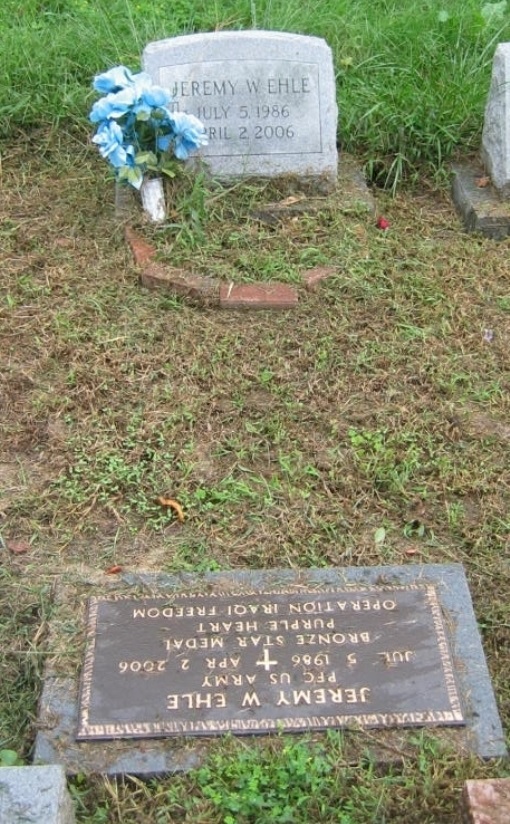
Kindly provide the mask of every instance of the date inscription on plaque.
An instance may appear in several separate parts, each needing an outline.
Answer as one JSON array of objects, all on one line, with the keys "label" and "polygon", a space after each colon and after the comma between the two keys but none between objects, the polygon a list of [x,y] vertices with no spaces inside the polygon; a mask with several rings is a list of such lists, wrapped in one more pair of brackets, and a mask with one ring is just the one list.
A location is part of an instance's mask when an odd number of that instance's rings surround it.
[{"label": "date inscription on plaque", "polygon": [[144,598],[120,596],[89,599],[87,644],[80,691],[78,740],[256,733],[355,727],[455,726],[465,724],[437,592],[434,586],[411,586],[349,587],[315,591],[302,589],[252,594],[170,594]]}]

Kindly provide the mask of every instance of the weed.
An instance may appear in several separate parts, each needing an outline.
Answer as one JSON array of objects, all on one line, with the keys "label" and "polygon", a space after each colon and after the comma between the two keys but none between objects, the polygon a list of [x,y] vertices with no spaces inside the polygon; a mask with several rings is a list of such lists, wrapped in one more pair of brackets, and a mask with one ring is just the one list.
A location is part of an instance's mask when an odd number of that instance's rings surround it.
[{"label": "weed", "polygon": [[15,750],[5,749],[0,749],[0,767],[9,767],[24,766],[24,761],[19,756]]},{"label": "weed", "polygon": [[355,459],[360,468],[375,485],[380,488],[389,488],[393,490],[403,492],[413,480],[423,461],[423,455],[419,440],[415,434],[402,432],[392,433],[386,430],[359,430],[355,428],[350,428],[348,433],[350,442],[354,451]]},{"label": "weed", "polygon": [[127,425],[125,435],[121,440],[113,436],[114,446],[99,444],[91,439],[76,437],[71,443],[73,455],[69,469],[53,483],[53,490],[66,501],[78,508],[86,509],[96,505],[116,507],[120,513],[133,512],[142,517],[154,528],[160,528],[168,522],[168,515],[157,502],[157,498],[167,487],[168,469],[175,464],[175,453],[169,449],[161,433],[155,433],[151,440],[145,440],[141,434],[142,421],[136,413]]},{"label": "weed", "polygon": [[[264,741],[241,742],[226,738],[213,749],[204,766],[183,776],[178,774],[167,780],[152,781],[149,785],[139,780],[107,781],[102,793],[99,784],[88,786],[78,780],[73,783],[72,792],[77,801],[79,821],[90,824],[107,820],[132,824],[144,820],[165,824],[176,822],[207,822],[211,824],[270,824],[287,822],[329,824],[368,824],[405,821],[409,824],[431,824],[456,820],[461,788],[466,778],[504,775],[504,767],[500,765],[487,766],[469,757],[456,762],[455,755],[427,734],[412,734],[407,756],[401,763],[382,766],[368,753],[353,766],[348,764],[349,740],[334,731],[325,735],[320,743],[307,737],[298,739],[283,735]],[[113,815],[107,819],[102,817],[105,811],[105,797],[111,801]],[[444,793],[445,781],[450,789],[449,794]]]},{"label": "weed", "polygon": [[274,753],[247,748],[239,751],[234,759],[219,754],[197,773],[197,784],[204,796],[209,799],[220,814],[224,824],[244,824],[250,822],[261,824],[295,822],[323,821],[324,805],[321,801],[334,782],[334,767],[320,746],[311,748],[301,741],[288,741]]}]

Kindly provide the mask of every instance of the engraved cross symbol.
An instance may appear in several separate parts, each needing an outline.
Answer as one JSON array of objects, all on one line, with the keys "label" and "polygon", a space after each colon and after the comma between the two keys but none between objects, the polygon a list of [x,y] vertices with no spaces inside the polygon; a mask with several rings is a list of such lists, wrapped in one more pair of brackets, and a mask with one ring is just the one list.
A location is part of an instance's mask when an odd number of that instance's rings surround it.
[{"label": "engraved cross symbol", "polygon": [[266,646],[263,652],[263,658],[255,663],[258,666],[263,666],[266,672],[270,670],[271,666],[275,665],[279,662],[270,660],[269,656],[269,652]]}]

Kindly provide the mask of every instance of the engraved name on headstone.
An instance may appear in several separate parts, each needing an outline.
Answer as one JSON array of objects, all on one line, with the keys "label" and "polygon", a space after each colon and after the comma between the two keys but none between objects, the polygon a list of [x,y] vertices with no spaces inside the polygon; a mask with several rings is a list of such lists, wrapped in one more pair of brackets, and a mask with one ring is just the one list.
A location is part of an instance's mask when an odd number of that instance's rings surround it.
[{"label": "engraved name on headstone", "polygon": [[326,42],[320,38],[276,32],[258,31],[229,31],[182,36],[148,44],[143,53],[143,66],[157,84],[170,89],[175,101],[175,109],[193,114],[204,122],[210,143],[199,152],[214,176],[225,179],[247,176],[273,177],[291,174],[312,181],[320,179],[326,188],[332,188],[336,182],[337,166],[336,130],[337,126],[337,108],[332,53]]},{"label": "engraved name on headstone", "polygon": [[465,723],[436,589],[431,585],[332,588],[319,591],[285,590],[247,595],[171,594],[148,598],[112,597],[89,599],[87,642],[80,698],[78,740],[93,739],[253,733],[329,728],[461,725]]}]

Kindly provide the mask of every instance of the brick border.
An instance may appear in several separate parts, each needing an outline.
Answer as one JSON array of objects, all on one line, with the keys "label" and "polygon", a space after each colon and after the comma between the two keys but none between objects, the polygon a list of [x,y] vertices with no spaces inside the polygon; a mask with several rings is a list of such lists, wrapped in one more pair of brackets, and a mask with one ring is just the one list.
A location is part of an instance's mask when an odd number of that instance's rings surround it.
[{"label": "brick border", "polygon": [[[299,302],[298,289],[285,283],[275,281],[257,284],[237,284],[195,274],[185,269],[172,267],[156,262],[156,248],[146,242],[128,223],[124,228],[124,236],[133,256],[135,264],[140,270],[140,281],[147,289],[162,290],[172,295],[180,297],[192,305],[230,310],[287,310],[296,308]],[[307,270],[301,274],[301,281],[305,289],[310,292],[316,291],[320,282],[337,274],[337,267],[323,266]]]},{"label": "brick border", "polygon": [[[310,293],[316,292],[322,281],[339,274],[340,267],[318,266],[301,272],[300,284],[293,286],[280,282],[248,284],[238,284],[200,275],[182,268],[174,268],[156,261],[156,248],[139,236],[130,223],[137,203],[134,190],[118,183],[115,187],[115,217],[124,227],[124,235],[140,273],[140,281],[145,287],[177,296],[192,305],[213,307],[226,310],[289,310],[298,306],[300,289]],[[337,188],[341,195],[340,212],[348,213],[354,210],[361,210],[374,217],[376,213],[374,197],[367,184],[355,158],[342,151],[338,171]],[[269,203],[251,213],[251,217],[271,225],[276,225],[303,214],[317,213],[322,207],[324,198],[309,198],[303,191],[274,203]]]}]

